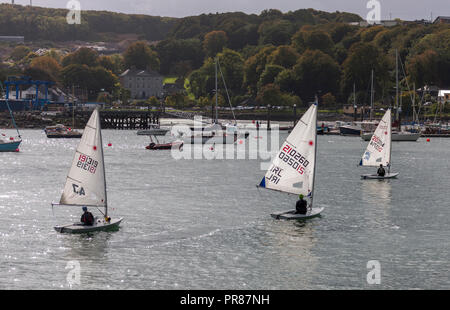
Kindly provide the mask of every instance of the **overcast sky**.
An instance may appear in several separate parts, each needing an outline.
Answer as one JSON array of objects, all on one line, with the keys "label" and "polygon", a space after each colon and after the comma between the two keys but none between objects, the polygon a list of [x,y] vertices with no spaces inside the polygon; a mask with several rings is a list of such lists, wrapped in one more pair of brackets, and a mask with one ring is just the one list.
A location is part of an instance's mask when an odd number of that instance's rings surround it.
[{"label": "overcast sky", "polygon": [[[136,13],[159,16],[181,17],[206,13],[242,11],[248,13],[259,13],[263,10],[269,8],[275,8],[285,12],[305,8],[312,8],[325,11],[333,12],[337,10],[342,11],[356,13],[365,19],[369,11],[366,7],[368,0],[119,0],[79,0],[81,4],[82,10],[103,10],[128,13]],[[437,16],[450,16],[450,0],[379,0],[381,4],[381,19],[389,19],[390,15],[394,18],[400,18],[406,20],[423,19],[430,19],[432,13],[433,19]],[[39,6],[65,8],[68,0],[32,0],[33,5]],[[31,0],[15,0],[15,4],[29,4]],[[11,1],[0,0],[0,2],[10,3]]]}]

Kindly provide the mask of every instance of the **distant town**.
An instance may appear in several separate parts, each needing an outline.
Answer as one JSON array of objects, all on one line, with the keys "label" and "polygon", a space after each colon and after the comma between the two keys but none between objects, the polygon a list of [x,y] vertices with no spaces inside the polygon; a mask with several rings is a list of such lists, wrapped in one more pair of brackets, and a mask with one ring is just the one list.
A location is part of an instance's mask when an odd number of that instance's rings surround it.
[{"label": "distant town", "polygon": [[[381,21],[372,25],[357,15],[348,13],[327,13],[309,9],[285,13],[275,10],[265,10],[259,15],[247,15],[243,13],[212,14],[176,19],[168,19],[103,12],[85,12],[82,25],[61,25],[61,34],[48,25],[58,26],[67,10],[41,8],[7,4],[0,4],[0,15],[4,25],[11,23],[10,16],[15,13],[17,27],[0,27],[0,78],[2,82],[0,111],[7,112],[6,100],[14,113],[28,112],[45,121],[55,115],[68,115],[74,111],[91,110],[98,106],[105,109],[155,111],[175,115],[180,111],[209,116],[214,112],[216,101],[220,115],[231,118],[232,109],[240,119],[266,119],[268,108],[273,119],[291,121],[295,110],[306,110],[317,94],[320,114],[324,119],[360,120],[368,118],[371,110],[379,111],[378,118],[387,107],[401,110],[404,120],[422,122],[448,121],[450,96],[450,17],[439,16],[432,20],[403,21],[398,19]],[[221,67],[216,93],[215,76],[215,62]],[[400,93],[396,94],[396,69],[399,76]],[[27,17],[32,21],[27,27],[20,24]],[[5,127],[10,125],[5,114],[1,121]],[[38,16],[47,20],[47,27],[39,23]],[[133,24],[135,31],[131,33],[126,20]],[[22,126],[38,127],[45,123],[28,124]]]}]

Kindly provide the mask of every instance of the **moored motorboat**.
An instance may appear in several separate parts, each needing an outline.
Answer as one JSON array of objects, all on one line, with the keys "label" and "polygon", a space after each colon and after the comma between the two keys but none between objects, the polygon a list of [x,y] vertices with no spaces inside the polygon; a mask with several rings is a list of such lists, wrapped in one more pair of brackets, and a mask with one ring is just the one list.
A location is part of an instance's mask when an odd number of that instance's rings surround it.
[{"label": "moored motorboat", "polygon": [[61,124],[59,124],[55,126],[47,126],[44,130],[46,134],[47,138],[80,138],[82,137],[82,133],[67,127]]},{"label": "moored motorboat", "polygon": [[[393,132],[392,135],[392,141],[397,141],[414,142],[418,141],[421,135],[420,133],[406,132],[401,131],[403,132]],[[364,141],[369,141],[372,139],[373,133],[363,133],[362,132],[361,137]]]},{"label": "moored motorboat", "polygon": [[177,148],[179,149],[183,147],[184,143],[180,141],[176,141],[172,142],[166,143],[159,144],[161,143],[155,143],[153,142],[149,144],[151,145],[146,146],[146,149],[149,150],[170,150],[176,148]]}]

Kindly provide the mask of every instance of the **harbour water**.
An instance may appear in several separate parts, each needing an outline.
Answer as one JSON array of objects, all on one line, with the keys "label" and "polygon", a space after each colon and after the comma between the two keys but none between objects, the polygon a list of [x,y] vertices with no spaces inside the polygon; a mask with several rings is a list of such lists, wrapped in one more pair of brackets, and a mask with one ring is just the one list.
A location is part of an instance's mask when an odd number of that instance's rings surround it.
[{"label": "harbour water", "polygon": [[[393,171],[401,173],[396,181],[362,181],[359,174],[373,171],[357,166],[367,143],[356,137],[319,136],[315,204],[326,208],[322,217],[306,222],[276,221],[270,217],[270,212],[291,209],[297,197],[256,189],[256,185],[265,174],[259,160],[174,160],[168,151],[146,151],[147,138],[130,131],[103,131],[110,215],[124,217],[120,231],[87,235],[64,235],[54,232],[53,225],[67,222],[67,211],[75,218],[81,216],[81,209],[54,210],[54,217],[50,203],[58,201],[79,140],[49,140],[40,130],[23,130],[21,152],[0,154],[0,217],[0,289],[289,289],[450,289],[450,221],[449,172],[450,140],[434,139],[429,143],[422,139],[415,143],[393,143]],[[381,267],[381,285],[369,285],[367,262],[378,260]],[[79,263],[80,283],[67,281],[73,265]],[[287,137],[285,132],[279,141]]]}]

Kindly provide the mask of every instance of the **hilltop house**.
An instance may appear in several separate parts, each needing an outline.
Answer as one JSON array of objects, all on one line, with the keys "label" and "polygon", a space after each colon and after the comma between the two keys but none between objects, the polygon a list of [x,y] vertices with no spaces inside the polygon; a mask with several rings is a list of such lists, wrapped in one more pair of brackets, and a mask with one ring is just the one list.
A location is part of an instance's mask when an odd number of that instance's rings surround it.
[{"label": "hilltop house", "polygon": [[438,100],[441,104],[444,103],[450,103],[450,90],[440,90],[438,96]]},{"label": "hilltop house", "polygon": [[450,24],[450,16],[439,16],[435,19],[434,24],[444,23],[449,24]]},{"label": "hilltop house", "polygon": [[156,72],[151,70],[141,70],[133,68],[127,70],[120,75],[120,80],[122,87],[129,90],[131,94],[131,99],[147,99],[153,96],[160,98],[163,96],[163,76]]}]

